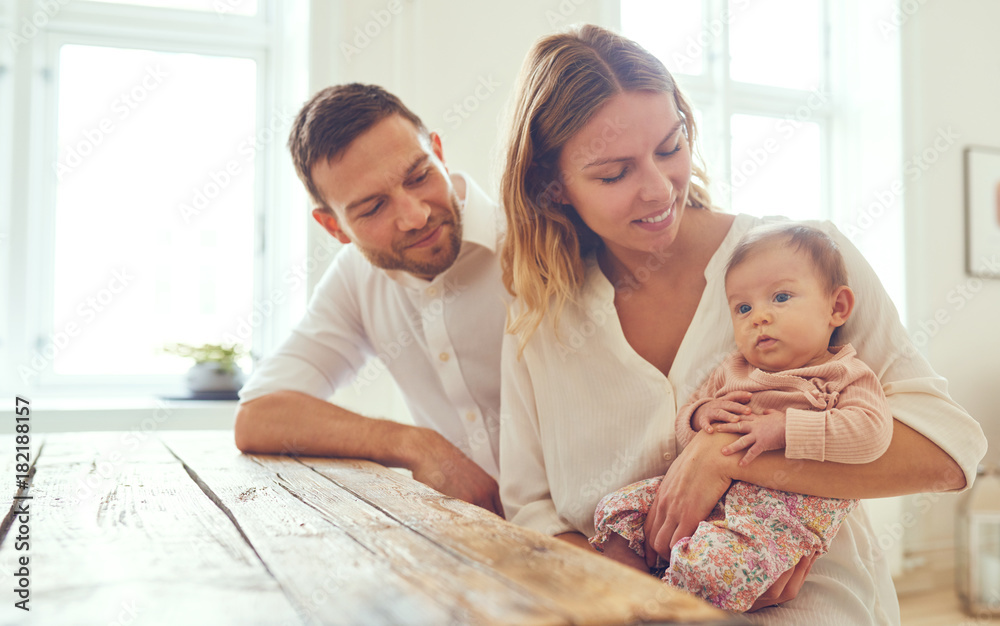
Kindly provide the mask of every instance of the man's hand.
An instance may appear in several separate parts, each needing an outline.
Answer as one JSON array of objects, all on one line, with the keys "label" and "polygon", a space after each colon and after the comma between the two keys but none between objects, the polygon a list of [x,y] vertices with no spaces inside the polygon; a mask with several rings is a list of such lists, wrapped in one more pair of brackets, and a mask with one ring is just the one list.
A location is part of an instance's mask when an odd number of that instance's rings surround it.
[{"label": "man's hand", "polygon": [[722,448],[721,453],[727,456],[744,449],[750,448],[738,463],[744,468],[763,452],[785,448],[786,416],[785,412],[768,409],[761,415],[745,415],[739,422],[719,424],[715,428],[720,432],[743,434],[737,441]]},{"label": "man's hand", "polygon": [[696,434],[693,440],[672,463],[664,478],[652,503],[644,525],[646,541],[645,552],[647,565],[651,568],[655,566],[658,555],[662,555],[665,560],[669,559],[670,550],[678,540],[692,535],[700,522],[706,519],[732,482],[724,468],[733,461],[719,454],[719,447],[727,440],[732,440],[732,435],[709,435],[703,431]]},{"label": "man's hand", "polygon": [[446,439],[434,431],[421,429],[421,440],[415,458],[409,467],[414,479],[450,496],[469,502],[504,517],[497,481]]},{"label": "man's hand", "polygon": [[713,423],[728,423],[737,422],[751,413],[751,409],[746,405],[751,398],[751,393],[746,391],[733,391],[721,397],[714,399],[699,406],[695,411],[691,419],[693,430],[713,433]]}]

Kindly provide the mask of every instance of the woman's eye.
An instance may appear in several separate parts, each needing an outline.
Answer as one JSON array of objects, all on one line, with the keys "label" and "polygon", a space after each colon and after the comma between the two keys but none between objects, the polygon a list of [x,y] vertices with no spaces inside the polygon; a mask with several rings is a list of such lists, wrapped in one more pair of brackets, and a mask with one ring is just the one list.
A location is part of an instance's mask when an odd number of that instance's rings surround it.
[{"label": "woman's eye", "polygon": [[775,296],[775,301],[781,303],[788,301],[791,298],[790,294],[784,293],[780,293]]},{"label": "woman's eye", "polygon": [[737,311],[741,314],[745,315],[745,314],[749,313],[752,307],[750,305],[746,304],[742,304],[737,307]]},{"label": "woman's eye", "polygon": [[664,152],[657,152],[657,156],[664,157],[670,156],[680,151],[681,145],[679,140],[674,148],[668,151]]},{"label": "woman's eye", "polygon": [[609,178],[599,178],[600,181],[605,184],[610,184],[618,181],[623,179],[629,169],[627,167],[622,169],[622,170],[617,176]]}]

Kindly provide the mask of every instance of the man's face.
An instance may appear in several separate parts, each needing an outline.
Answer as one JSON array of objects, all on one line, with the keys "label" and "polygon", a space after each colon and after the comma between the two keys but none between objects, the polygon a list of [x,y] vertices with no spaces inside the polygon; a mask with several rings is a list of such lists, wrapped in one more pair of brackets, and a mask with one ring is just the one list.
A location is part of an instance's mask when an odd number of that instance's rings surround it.
[{"label": "man's face", "polygon": [[401,270],[428,280],[450,267],[458,255],[461,243],[461,224],[460,203],[443,162],[443,153],[438,135],[423,136],[412,123],[396,114],[381,121],[356,138],[338,159],[316,163],[311,170],[312,179],[330,209],[320,208],[314,210],[313,215],[328,232],[343,243],[353,242],[374,266],[388,270]]}]

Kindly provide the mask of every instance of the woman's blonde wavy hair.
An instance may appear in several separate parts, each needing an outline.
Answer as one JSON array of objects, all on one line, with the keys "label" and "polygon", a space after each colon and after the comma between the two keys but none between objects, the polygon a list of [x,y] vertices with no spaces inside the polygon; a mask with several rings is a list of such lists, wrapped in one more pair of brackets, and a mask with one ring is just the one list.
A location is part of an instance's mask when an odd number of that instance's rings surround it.
[{"label": "woman's blonde wavy hair", "polygon": [[633,41],[598,26],[584,25],[539,40],[528,54],[520,73],[511,115],[506,156],[501,179],[501,196],[508,228],[501,258],[504,286],[520,301],[520,311],[508,321],[507,332],[519,334],[521,350],[547,314],[552,314],[554,327],[566,302],[574,300],[584,280],[583,257],[602,244],[600,239],[582,222],[573,206],[559,203],[562,180],[557,164],[563,147],[612,97],[623,92],[642,91],[671,94],[682,118],[692,154],[692,179],[689,185],[688,207],[711,208],[706,176],[694,149],[697,131],[690,106],[661,61]]}]

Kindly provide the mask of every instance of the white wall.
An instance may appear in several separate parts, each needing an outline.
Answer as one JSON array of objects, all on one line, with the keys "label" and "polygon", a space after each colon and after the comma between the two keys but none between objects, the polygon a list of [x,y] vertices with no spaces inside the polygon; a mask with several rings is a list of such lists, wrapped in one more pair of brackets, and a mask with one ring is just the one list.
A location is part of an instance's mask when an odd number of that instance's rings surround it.
[{"label": "white wall", "polygon": [[[927,167],[905,179],[909,327],[919,345],[926,338],[925,353],[936,370],[950,381],[951,395],[981,422],[991,444],[986,460],[1000,464],[1000,405],[995,394],[1000,382],[1000,280],[978,281],[965,274],[963,174],[962,153],[967,144],[1000,147],[1000,40],[996,36],[996,27],[1000,22],[1000,4],[992,0],[951,0],[947,2],[926,0],[907,15],[902,25],[904,159],[927,158]],[[912,549],[942,549],[942,558],[952,545],[955,496],[940,498],[908,540]],[[934,151],[935,138],[948,131],[959,136],[949,148]],[[937,324],[935,314],[946,322]]]},{"label": "white wall", "polygon": [[[420,0],[365,0],[343,4],[338,23],[330,24],[336,43],[337,66],[330,68],[329,82],[361,81],[380,84],[397,95],[423,119],[430,129],[441,133],[448,165],[468,172],[484,185],[495,183],[493,146],[497,143],[498,123],[523,59],[531,44],[539,37],[570,23],[584,21],[607,23],[603,2],[597,0],[503,1],[428,2]],[[378,32],[364,48],[354,45],[365,43],[366,32]],[[360,52],[345,51],[341,44],[355,46]],[[384,28],[378,18],[392,17]]]}]

